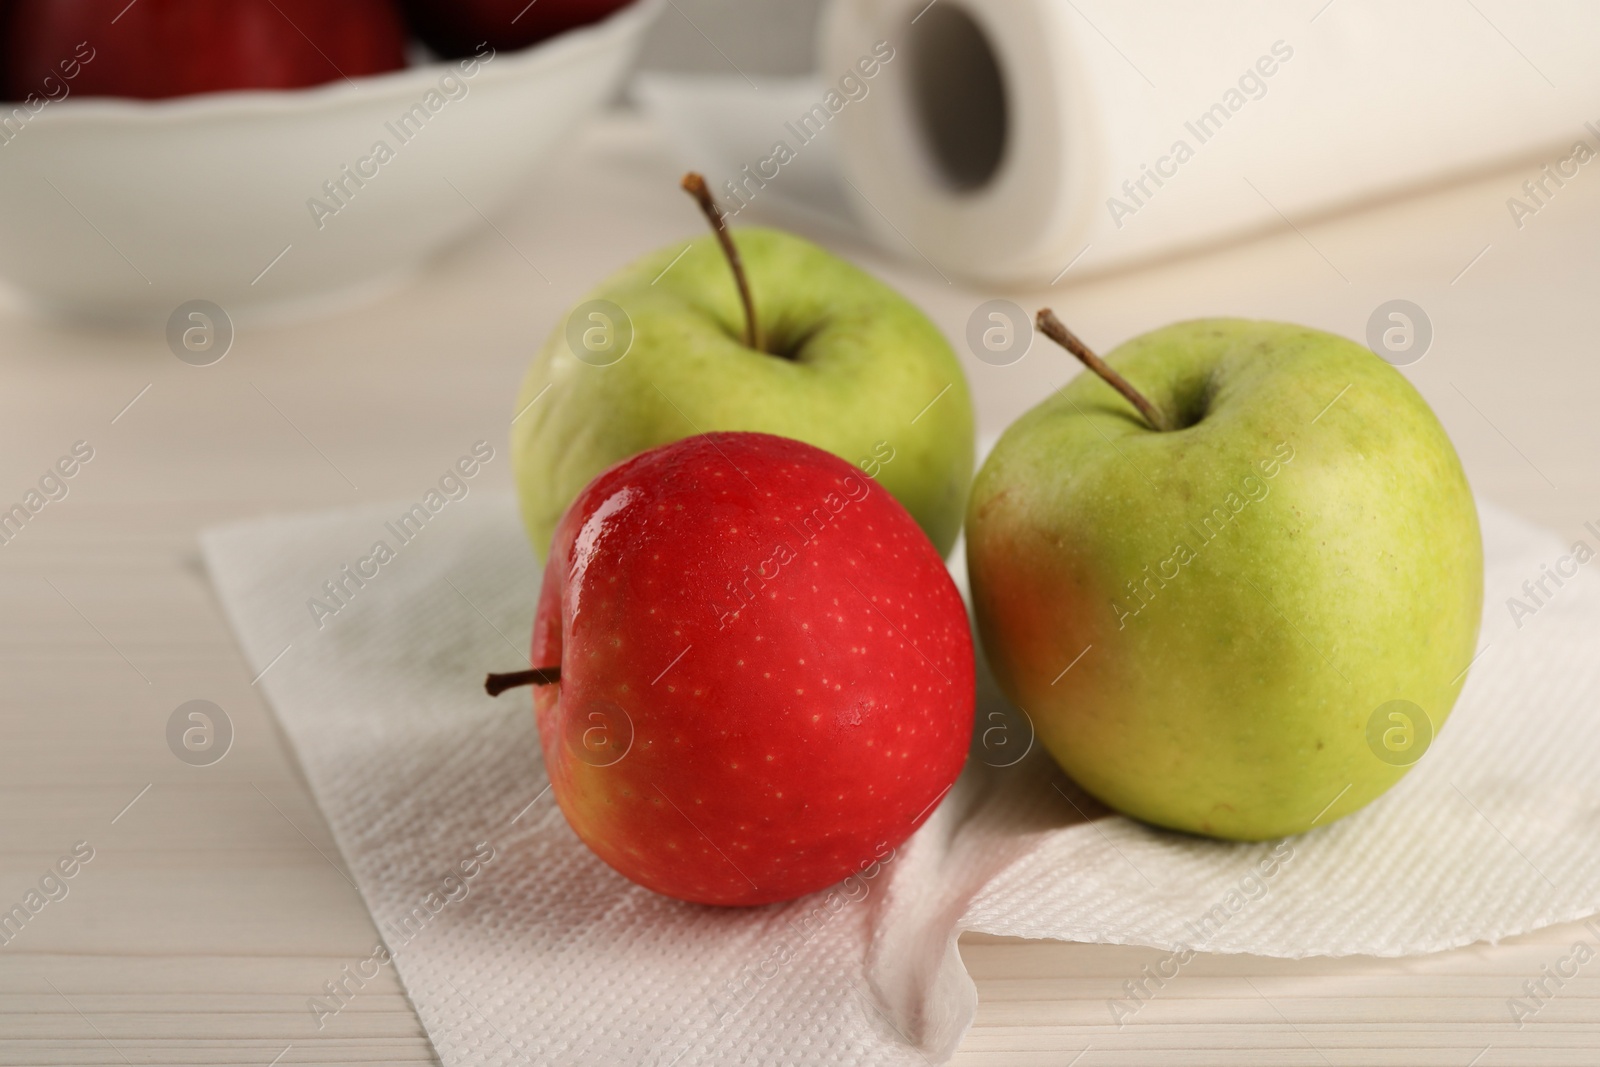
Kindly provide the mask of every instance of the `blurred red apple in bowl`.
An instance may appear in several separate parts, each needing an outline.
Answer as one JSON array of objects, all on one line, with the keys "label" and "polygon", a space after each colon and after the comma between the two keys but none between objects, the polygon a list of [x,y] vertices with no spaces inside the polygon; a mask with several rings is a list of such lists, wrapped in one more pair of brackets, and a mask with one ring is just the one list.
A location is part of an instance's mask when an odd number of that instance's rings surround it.
[{"label": "blurred red apple in bowl", "polygon": [[573,28],[595,22],[626,6],[632,0],[403,0],[416,35],[440,55],[451,59],[473,53],[484,43],[498,50],[520,49]]},{"label": "blurred red apple in bowl", "polygon": [[4,87],[8,99],[23,100],[31,94],[50,95],[45,79],[70,80],[74,94],[155,99],[226,90],[301,88],[405,67],[405,24],[392,0],[135,0],[10,0],[3,15]]}]

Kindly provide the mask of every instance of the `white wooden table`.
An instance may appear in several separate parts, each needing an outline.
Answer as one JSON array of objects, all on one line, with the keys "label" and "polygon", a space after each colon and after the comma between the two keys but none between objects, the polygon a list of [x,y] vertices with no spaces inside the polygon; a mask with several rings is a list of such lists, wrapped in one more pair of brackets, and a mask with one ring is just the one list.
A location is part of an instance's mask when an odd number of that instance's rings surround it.
[{"label": "white wooden table", "polygon": [[[0,314],[0,501],[8,506],[80,439],[96,456],[0,555],[0,908],[10,908],[76,841],[90,841],[96,856],[0,953],[0,1064],[431,1063],[432,1050],[389,969],[319,1032],[305,1002],[340,964],[368,953],[376,934],[222,618],[195,551],[195,531],[220,520],[405,496],[480,436],[499,442],[527,359],[568,305],[605,272],[703,225],[676,186],[678,169],[656,137],[631,118],[596,123],[529,188],[521,208],[384,301],[336,320],[273,328],[242,323],[233,352],[208,369],[179,363],[158,332],[103,332]],[[976,292],[856,246],[841,248],[907,291],[957,340],[978,302],[1004,295],[1031,309],[1048,299],[1090,343],[1104,347],[1172,319],[1226,313],[1299,321],[1360,338],[1376,305],[1403,296],[1427,310],[1437,335],[1429,355],[1408,371],[1453,434],[1478,491],[1509,508],[1577,535],[1581,521],[1600,518],[1600,361],[1594,359],[1600,178],[1586,171],[1518,233],[1504,205],[1536,163],[1422,195],[1164,266],[1043,292]],[[1119,1032],[1106,1005],[1157,951],[967,937],[962,946],[982,997],[978,1021],[957,1059],[961,1064],[1402,1064],[1487,1067],[1600,1063],[1600,961],[1571,981],[1519,1030],[1506,1003],[1587,931],[1572,925],[1500,944],[1410,960],[1201,958]],[[984,430],[994,433],[1076,370],[1043,346],[1008,369],[967,360]],[[201,697],[223,706],[237,730],[232,752],[212,767],[186,766],[167,749],[166,720],[179,703]],[[508,467],[494,463],[484,477],[505,486]]]}]

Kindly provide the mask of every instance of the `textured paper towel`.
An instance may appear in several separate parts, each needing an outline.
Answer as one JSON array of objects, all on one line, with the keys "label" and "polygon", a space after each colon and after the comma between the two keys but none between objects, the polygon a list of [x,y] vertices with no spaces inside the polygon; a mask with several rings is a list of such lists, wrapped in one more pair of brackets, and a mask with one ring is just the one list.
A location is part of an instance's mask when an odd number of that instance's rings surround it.
[{"label": "textured paper towel", "polygon": [[[1584,0],[1496,2],[1345,0],[1216,0],[1203,4],[1155,0],[944,0],[828,0],[813,84],[763,79],[760,89],[731,71],[717,88],[705,78],[651,73],[636,90],[686,156],[732,207],[725,180],[763,211],[787,198],[830,212],[844,200],[854,223],[909,259],[982,282],[1052,284],[1070,266],[1076,276],[1305,220],[1319,213],[1526,159],[1528,167],[1504,186],[1529,215],[1571,178],[1600,143],[1600,66],[1592,61],[1600,36],[1600,11]],[[1532,196],[1518,186],[1525,178],[1544,183]],[[1521,224],[1508,208],[1501,221],[1510,232]],[[1539,173],[1541,162],[1560,171],[1554,179]]]},{"label": "textured paper towel", "polygon": [[[908,1064],[949,1057],[972,1020],[977,997],[954,946],[961,930],[1296,957],[1315,954],[1410,954],[1507,936],[1600,911],[1600,725],[1594,708],[1600,693],[1600,586],[1585,566],[1517,629],[1505,602],[1566,552],[1557,540],[1489,506],[1483,509],[1488,568],[1483,648],[1454,715],[1414,771],[1378,803],[1338,823],[1281,843],[1228,845],[1158,832],[1106,812],[1074,790],[1030,744],[1026,723],[987,690],[981,694],[974,760],[930,821],[871,877],[789,904],[739,911],[684,905],[635,887],[595,859],[570,831],[548,793],[526,692],[490,701],[480,690],[485,671],[524,664],[538,577],[510,497],[478,495],[448,506],[405,546],[385,527],[405,506],[252,522],[206,533],[206,561],[254,671],[270,667],[261,679],[442,1062],[456,1065],[717,1063]],[[318,629],[306,601],[382,539],[398,553]]]}]

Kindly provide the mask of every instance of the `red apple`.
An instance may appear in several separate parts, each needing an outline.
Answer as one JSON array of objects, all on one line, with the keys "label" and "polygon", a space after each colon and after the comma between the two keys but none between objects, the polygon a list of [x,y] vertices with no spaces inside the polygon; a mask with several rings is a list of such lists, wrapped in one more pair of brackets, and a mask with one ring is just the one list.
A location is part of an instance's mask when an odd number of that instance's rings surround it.
[{"label": "red apple", "polygon": [[534,704],[544,757],[556,801],[574,830],[605,862],[640,885],[689,902],[750,906],[796,898],[885,860],[927,817],[961,771],[971,734],[975,700],[973,651],[965,607],[937,551],[903,507],[863,472],[808,444],[760,433],[719,433],[687,439],[643,453],[604,472],[579,495],[557,528],[534,624],[534,664],[559,668],[559,681],[535,688]]},{"label": "red apple", "polygon": [[255,89],[290,89],[398,69],[405,65],[405,28],[393,0],[135,0],[10,0],[3,39],[6,94],[13,99],[52,96],[53,85],[65,84],[73,95],[155,98],[216,91]]},{"label": "red apple", "polygon": [[473,53],[485,42],[497,50],[519,49],[573,28],[595,22],[627,5],[630,0],[435,0],[404,0],[407,13],[418,36],[439,54],[447,58],[457,58]]}]

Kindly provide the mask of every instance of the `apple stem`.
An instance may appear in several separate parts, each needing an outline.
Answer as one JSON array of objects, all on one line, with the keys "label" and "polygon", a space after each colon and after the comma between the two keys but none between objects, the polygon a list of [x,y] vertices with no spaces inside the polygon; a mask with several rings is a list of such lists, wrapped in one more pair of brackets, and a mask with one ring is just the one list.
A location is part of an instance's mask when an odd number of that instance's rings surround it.
[{"label": "apple stem", "polygon": [[746,316],[746,325],[743,341],[749,347],[759,350],[763,348],[753,300],[741,256],[733,241],[723,213],[715,201],[702,174],[690,171],[682,178],[682,186],[697,202],[713,229],[728,260],[734,276]]},{"label": "apple stem", "polygon": [[493,698],[508,690],[527,685],[546,685],[557,684],[560,680],[560,667],[555,667],[500,674],[489,674],[486,679],[485,690]]},{"label": "apple stem", "polygon": [[1109,366],[1062,323],[1048,307],[1038,312],[1036,321],[1039,330],[1084,363],[1088,368],[1113,387],[1135,407],[1151,427],[1159,433],[1170,429],[1160,410],[1116,371]]}]

